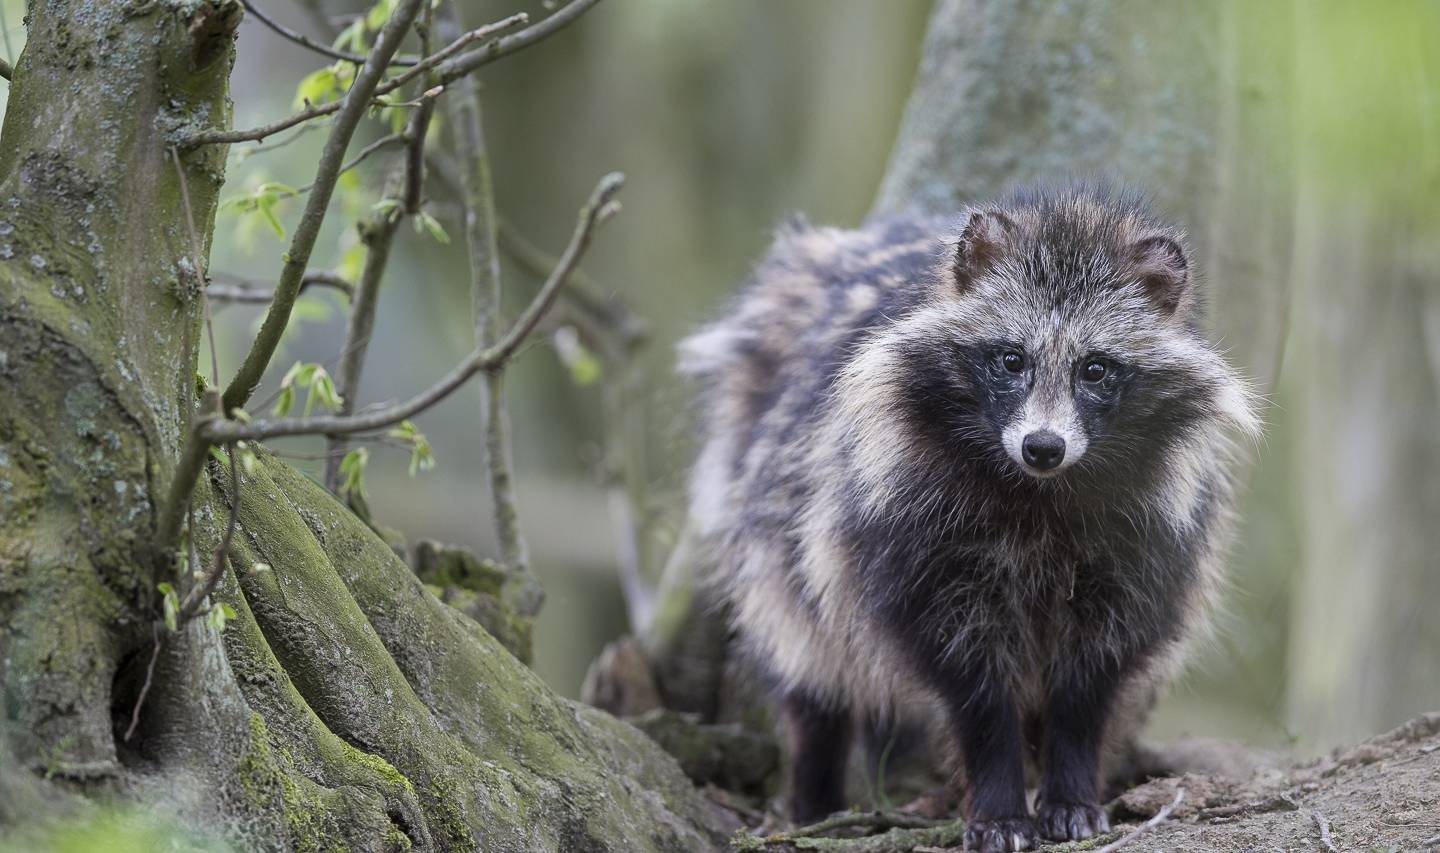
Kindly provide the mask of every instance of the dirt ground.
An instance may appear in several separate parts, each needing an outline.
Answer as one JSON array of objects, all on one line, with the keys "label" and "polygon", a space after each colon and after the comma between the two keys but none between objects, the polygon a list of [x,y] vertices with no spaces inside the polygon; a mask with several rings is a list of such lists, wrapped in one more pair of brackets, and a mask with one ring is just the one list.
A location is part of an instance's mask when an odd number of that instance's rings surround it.
[{"label": "dirt ground", "polygon": [[[1186,795],[1172,817],[1125,847],[1131,851],[1263,851],[1440,850],[1440,713],[1430,713],[1391,731],[1308,764],[1285,767],[1262,766],[1243,782],[1221,776],[1188,774],[1179,778],[1152,781],[1125,793],[1112,805],[1114,817],[1141,821],[1171,802],[1178,787],[1186,788]],[[1080,849],[1078,845],[1055,845],[1052,850]]]},{"label": "dirt ground", "polygon": [[[1042,851],[1102,850],[1169,851],[1440,851],[1440,716],[1439,712],[1418,717],[1395,730],[1298,766],[1222,744],[1193,743],[1167,746],[1168,758],[1197,771],[1147,782],[1120,795],[1109,804],[1114,830],[1088,841],[1041,846]],[[857,814],[851,827],[736,837],[736,850],[816,850],[933,853],[960,849],[958,822],[921,825],[905,817]],[[1134,836],[1135,829],[1175,801],[1180,788],[1185,792],[1168,817]]]}]

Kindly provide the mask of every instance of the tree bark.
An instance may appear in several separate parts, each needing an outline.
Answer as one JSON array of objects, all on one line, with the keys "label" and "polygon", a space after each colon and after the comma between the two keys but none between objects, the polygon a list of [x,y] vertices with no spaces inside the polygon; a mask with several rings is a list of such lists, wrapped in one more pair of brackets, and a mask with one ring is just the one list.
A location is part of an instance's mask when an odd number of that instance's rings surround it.
[{"label": "tree bark", "polygon": [[1289,38],[1291,7],[1287,2],[1158,4],[1136,0],[988,3],[973,0],[941,0],[932,16],[917,81],[873,212],[881,214],[907,209],[948,215],[1022,184],[1096,178],[1139,189],[1186,228],[1219,311],[1215,322],[1240,364],[1263,381],[1271,378],[1282,325],[1293,216],[1294,170],[1288,145],[1294,71]]},{"label": "tree bark", "polygon": [[[240,8],[235,0],[160,0],[148,3],[39,0],[31,4],[29,41],[16,69],[0,150],[0,690],[4,712],[0,787],[132,792],[185,824],[222,833],[242,849],[484,850],[695,850],[715,848],[731,826],[657,746],[625,723],[557,697],[477,625],[433,597],[381,539],[324,491],[267,454],[234,484],[223,465],[211,464],[194,494],[194,545],[203,555],[220,542],[234,488],[240,491],[239,531],[228,550],[232,567],[215,595],[238,613],[221,635],[197,618],[175,633],[159,629],[162,647],[133,739],[123,739],[149,667],[162,580],[181,585],[171,554],[152,545],[157,512],[196,409],[201,305],[171,141],[181,133],[228,126],[227,80]],[[180,156],[199,231],[208,246],[224,165],[224,148],[205,145]]]}]

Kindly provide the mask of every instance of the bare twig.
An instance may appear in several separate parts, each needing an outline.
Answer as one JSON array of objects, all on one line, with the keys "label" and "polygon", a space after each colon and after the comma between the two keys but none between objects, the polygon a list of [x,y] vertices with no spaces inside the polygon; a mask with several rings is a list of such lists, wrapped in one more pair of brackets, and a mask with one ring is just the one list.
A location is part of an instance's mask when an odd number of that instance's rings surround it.
[{"label": "bare twig", "polygon": [[601,0],[570,0],[572,1],[533,26],[512,35],[487,44],[473,51],[461,55],[441,66],[437,75],[440,85],[446,85],[471,73],[480,67],[529,46],[550,36],[567,26]]},{"label": "bare twig", "polygon": [[[237,277],[225,276],[238,283],[231,285],[219,285],[211,283],[207,289],[207,294],[212,301],[223,303],[268,304],[274,297],[274,290],[267,287],[261,287]],[[301,286],[301,293],[312,287],[325,287],[340,291],[348,298],[354,297],[354,285],[338,274],[324,271],[310,271],[305,274]],[[220,278],[221,274],[216,273],[215,277]]]},{"label": "bare twig", "polygon": [[[407,142],[407,136],[405,132],[386,135],[378,139],[364,147],[356,156],[342,166],[340,170],[342,174],[352,170],[360,165],[374,153],[392,145],[401,144]],[[309,192],[314,186],[313,182],[296,190],[296,195]]]},{"label": "bare twig", "polygon": [[[814,825],[790,832],[758,837],[738,834],[732,838],[732,849],[739,851],[793,850],[801,848],[852,850],[862,853],[886,853],[926,849],[957,849],[963,838],[964,822],[960,820],[934,821],[915,815],[886,812],[841,814]],[[857,828],[871,831],[862,835],[819,838],[820,833],[847,828]]]},{"label": "bare twig", "polygon": [[[616,336],[624,347],[632,349],[642,344],[649,336],[648,325],[622,302],[605,295],[605,289],[582,269],[576,269],[565,292],[566,301],[574,304],[589,317],[601,323]],[[543,278],[555,267],[556,259],[531,242],[506,220],[502,218],[498,222],[498,244],[503,251],[531,273]]]},{"label": "bare twig", "polygon": [[602,179],[581,214],[575,231],[555,270],[503,338],[490,347],[476,349],[436,383],[407,401],[346,417],[329,416],[277,419],[256,419],[248,423],[230,420],[221,422],[209,421],[198,431],[201,443],[227,443],[239,440],[261,440],[274,437],[313,434],[349,434],[385,428],[424,411],[447,397],[477,373],[500,368],[512,358],[552,305],[571,272],[591,242],[595,229],[620,209],[612,198],[623,184],[623,175],[612,173]]},{"label": "bare twig", "polygon": [[[259,140],[309,120],[339,112],[349,100],[348,96],[344,100],[311,106],[290,116],[260,127],[242,130],[206,130],[187,135],[176,141],[180,147],[186,148],[209,144],[217,144]],[[377,85],[366,94],[366,100],[387,94],[400,88],[427,71],[442,65],[445,61],[475,42],[529,21],[527,15],[519,13],[495,23],[467,32],[454,42],[397,76]],[[540,27],[561,13],[557,12],[535,27],[517,33],[515,37]],[[527,42],[490,58],[497,59],[531,43]],[[574,0],[573,5],[587,0]],[[350,93],[357,91],[353,83]]]},{"label": "bare twig", "polygon": [[204,602],[215,589],[229,564],[228,555],[238,523],[241,485],[235,447],[228,454],[231,489],[230,511],[225,531],[212,556],[210,569],[200,582],[193,583],[181,604],[177,616],[177,623],[181,625],[198,614]]},{"label": "bare twig", "polygon": [[[502,283],[497,240],[493,182],[483,128],[482,108],[477,80],[468,76],[459,81],[460,96],[452,101],[457,148],[464,160],[464,199],[467,243],[470,271],[475,346],[480,349],[489,346],[499,337]],[[488,371],[483,384],[482,419],[493,514],[502,565],[522,571],[529,567],[528,546],[521,529],[513,476],[509,417],[505,399],[503,371]],[[452,1],[450,16],[458,27],[459,13]]]},{"label": "bare twig", "polygon": [[[211,444],[206,437],[205,427],[209,421],[219,417],[212,411],[204,411],[196,419],[191,428],[191,432],[183,448],[181,457],[172,475],[165,501],[161,505],[158,513],[155,546],[160,553],[168,553],[179,537],[182,522]],[[218,393],[212,391],[212,400],[218,400]]]},{"label": "bare twig", "polygon": [[1147,821],[1117,840],[1099,849],[1096,853],[1112,853],[1128,845],[1169,818],[1172,813],[1179,807],[1186,793],[1185,788],[1177,788],[1176,794],[1173,800]]},{"label": "bare twig", "polygon": [[312,190],[290,246],[271,306],[246,358],[226,389],[223,398],[225,413],[243,407],[263,375],[287,325],[344,160],[346,148],[367,108],[385,67],[417,15],[424,0],[402,0],[400,5],[382,29],[371,52],[344,99],[323,150]]},{"label": "bare twig", "polygon": [[0,57],[0,77],[8,81],[13,80],[13,68],[10,63]]},{"label": "bare twig", "polygon": [[[284,38],[329,58],[351,62],[357,65],[363,64],[365,57],[357,54],[339,50],[314,40],[305,35],[287,27],[270,17],[251,0],[240,0],[247,11],[263,24]],[[389,62],[393,66],[413,66],[419,61],[418,57],[396,56]]]},{"label": "bare twig", "polygon": [[132,710],[132,716],[123,738],[124,742],[129,742],[138,725],[142,708],[153,682],[154,672],[162,642],[157,624],[152,623],[152,638],[153,642],[152,651],[147,667],[145,679],[139,692]]},{"label": "bare twig", "polygon": [[872,811],[868,812],[848,812],[835,815],[815,823],[778,835],[767,836],[766,841],[778,841],[789,839],[820,836],[841,829],[859,828],[874,831],[880,831],[898,828],[929,828],[942,825],[951,821],[935,820],[912,814],[897,812]]},{"label": "bare twig", "polygon": [[[360,282],[352,301],[337,379],[341,416],[352,414],[358,398],[361,375],[373,332],[379,289],[387,267],[393,241],[404,215],[419,213],[423,180],[423,151],[435,100],[428,97],[410,116],[401,138],[406,140],[406,154],[387,179],[383,197],[398,206],[393,210],[383,206],[359,226],[367,251]],[[327,461],[324,480],[326,488],[338,493],[341,477],[340,468],[348,447],[345,436],[330,436],[327,443]],[[422,51],[428,53],[431,28],[429,22],[433,7],[426,5],[426,24],[421,27]]]},{"label": "bare twig", "polygon": [[1320,840],[1323,847],[1330,853],[1338,853],[1338,849],[1335,845],[1331,835],[1329,822],[1327,818],[1317,810],[1311,810],[1310,815],[1320,834]]}]

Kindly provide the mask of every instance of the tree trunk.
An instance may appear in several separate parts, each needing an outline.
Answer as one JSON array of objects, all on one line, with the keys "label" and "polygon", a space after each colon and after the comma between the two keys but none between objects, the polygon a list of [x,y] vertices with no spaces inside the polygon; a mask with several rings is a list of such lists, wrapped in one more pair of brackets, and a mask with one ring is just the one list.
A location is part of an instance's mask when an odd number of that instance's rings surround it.
[{"label": "tree trunk", "polygon": [[1434,676],[1440,626],[1434,615],[1439,596],[1440,438],[1435,426],[1440,407],[1440,221],[1440,139],[1434,132],[1440,64],[1440,12],[1433,4],[1412,2],[1362,10],[1341,4],[1301,5],[1302,72],[1309,85],[1300,105],[1306,121],[1299,152],[1305,192],[1298,227],[1294,339],[1282,398],[1295,411],[1297,502],[1304,525],[1290,654],[1290,713],[1309,746],[1326,746],[1396,724],[1419,709],[1440,707],[1440,680]]},{"label": "tree trunk", "polygon": [[[175,132],[228,124],[227,80],[240,8],[235,0],[160,0],[148,3],[38,0],[30,5],[28,45],[17,66],[0,148],[0,685],[8,750],[33,776],[0,764],[0,788],[132,791],[185,823],[221,831],[243,849],[699,850],[716,846],[729,826],[658,747],[630,726],[557,697],[477,625],[432,597],[390,548],[327,493],[270,456],[240,478],[239,530],[228,553],[233,568],[216,595],[238,613],[221,635],[197,618],[175,633],[157,629],[163,645],[133,739],[123,740],[148,670],[161,581],[180,582],[166,549],[152,546],[157,510],[199,400],[196,374],[202,312],[178,170],[168,147]],[[179,156],[201,241],[208,245],[226,152],[212,145]],[[195,545],[203,555],[218,544],[235,484],[214,464],[194,495]]]},{"label": "tree trunk", "polygon": [[1288,36],[1291,11],[1288,3],[1155,4],[1136,0],[988,3],[971,0],[940,0],[931,21],[920,72],[876,206],[877,214],[911,208],[944,215],[1026,183],[1096,178],[1139,188],[1186,228],[1221,311],[1215,320],[1241,365],[1268,381],[1279,342],[1292,229],[1293,175],[1288,146],[1294,72]]}]

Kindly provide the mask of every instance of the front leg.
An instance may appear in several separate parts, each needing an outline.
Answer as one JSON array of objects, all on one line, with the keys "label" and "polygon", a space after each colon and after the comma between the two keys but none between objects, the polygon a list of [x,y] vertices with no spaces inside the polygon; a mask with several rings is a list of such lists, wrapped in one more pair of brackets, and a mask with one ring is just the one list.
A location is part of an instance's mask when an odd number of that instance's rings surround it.
[{"label": "front leg", "polygon": [[966,848],[984,853],[1006,853],[1034,848],[1037,843],[1035,823],[1029,815],[1025,790],[1022,737],[1018,711],[1006,680],[994,675],[986,676],[979,672],[967,672],[951,684],[944,695],[959,743],[967,784],[967,823],[964,841]]},{"label": "front leg", "polygon": [[1045,733],[1038,821],[1041,833],[1050,841],[1082,840],[1110,829],[1108,819],[1100,803],[1100,755],[1106,724],[1121,682],[1120,668],[1083,669],[1073,664],[1053,670],[1049,679],[1044,717]]}]

